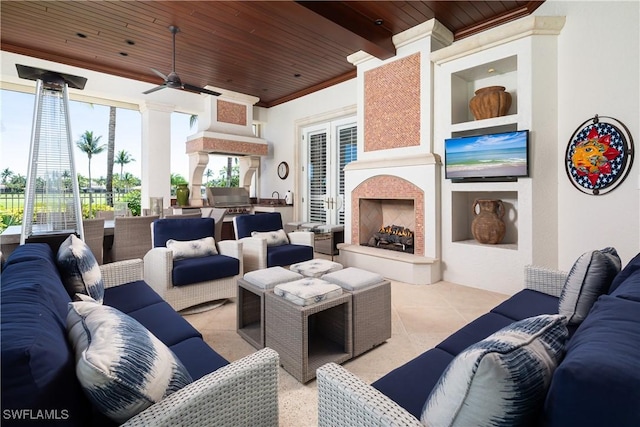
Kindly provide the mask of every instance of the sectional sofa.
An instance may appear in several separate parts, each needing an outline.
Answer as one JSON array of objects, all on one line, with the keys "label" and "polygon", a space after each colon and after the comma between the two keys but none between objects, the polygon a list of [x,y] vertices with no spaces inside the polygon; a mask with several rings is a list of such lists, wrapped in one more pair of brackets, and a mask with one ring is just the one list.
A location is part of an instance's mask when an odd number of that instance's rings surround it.
[{"label": "sectional sofa", "polygon": [[[530,267],[526,268],[526,288],[453,334],[436,346],[369,385],[337,364],[327,364],[318,369],[319,426],[395,426],[536,425],[557,427],[576,426],[640,426],[640,253],[621,271],[615,250],[587,251],[568,273]],[[534,321],[544,326],[534,330],[529,329]],[[536,388],[528,383],[531,378],[538,381]]]},{"label": "sectional sofa", "polygon": [[[129,260],[87,269],[80,263],[74,266],[95,278],[99,275],[104,287],[103,296],[93,293],[94,288],[88,287],[88,295],[81,295],[81,301],[74,302],[62,282],[68,272],[47,244],[33,244],[19,246],[6,261],[0,278],[2,335],[1,375],[2,425],[44,425],[85,426],[140,425],[241,426],[278,426],[277,376],[279,363],[277,353],[267,348],[234,362],[230,363],[204,342],[200,334],[143,281],[142,260]],[[110,405],[141,405],[142,410],[130,418],[107,417],[104,410],[114,409],[105,403],[99,408],[94,402],[104,402],[109,392],[122,401]],[[147,384],[150,393],[163,380],[172,394],[163,390],[157,400],[152,400],[146,389],[131,391],[130,383],[146,381],[141,373],[134,370],[138,366],[161,376]],[[116,352],[120,360],[108,367],[108,374],[124,373],[107,385],[104,376],[87,385],[86,371],[97,367]],[[83,338],[93,346],[102,341],[105,347],[92,349],[103,353],[89,355],[89,348],[80,353]],[[152,365],[157,360],[169,360],[169,366]],[[144,351],[154,348],[151,354]]]}]

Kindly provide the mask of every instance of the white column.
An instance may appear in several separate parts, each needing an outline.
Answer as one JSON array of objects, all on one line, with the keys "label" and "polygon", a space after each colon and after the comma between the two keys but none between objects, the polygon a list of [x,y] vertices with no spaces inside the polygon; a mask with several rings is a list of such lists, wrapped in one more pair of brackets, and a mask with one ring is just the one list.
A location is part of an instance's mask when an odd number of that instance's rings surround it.
[{"label": "white column", "polygon": [[141,208],[149,208],[149,197],[163,197],[163,206],[170,207],[170,182],[171,164],[170,160],[171,148],[171,114],[175,107],[170,105],[147,102],[140,105],[140,110],[142,114],[142,156],[141,163],[142,175]]},{"label": "white column", "polygon": [[209,161],[209,154],[205,152],[188,153],[189,161],[189,185],[190,189],[189,206],[202,207],[203,205],[202,197],[201,193],[203,173]]},{"label": "white column", "polygon": [[[253,178],[260,165],[260,157],[256,156],[244,156],[239,158],[239,165],[240,181],[239,186],[246,188],[249,192],[253,179]],[[257,190],[255,194],[258,194]]]}]

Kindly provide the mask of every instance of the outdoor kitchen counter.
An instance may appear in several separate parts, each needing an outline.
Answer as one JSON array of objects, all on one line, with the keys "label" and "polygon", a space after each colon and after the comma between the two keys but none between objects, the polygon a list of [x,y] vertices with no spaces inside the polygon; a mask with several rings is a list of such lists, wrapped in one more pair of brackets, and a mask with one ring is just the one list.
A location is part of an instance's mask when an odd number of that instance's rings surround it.
[{"label": "outdoor kitchen counter", "polygon": [[275,204],[263,203],[253,204],[253,210],[255,214],[275,212],[279,212],[281,215],[283,224],[293,221],[293,205]]}]

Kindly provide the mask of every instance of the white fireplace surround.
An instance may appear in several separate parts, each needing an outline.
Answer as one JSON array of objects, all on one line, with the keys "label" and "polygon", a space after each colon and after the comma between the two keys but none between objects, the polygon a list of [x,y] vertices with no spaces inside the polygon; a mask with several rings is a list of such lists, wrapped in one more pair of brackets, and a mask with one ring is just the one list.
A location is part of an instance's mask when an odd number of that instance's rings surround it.
[{"label": "white fireplace surround", "polygon": [[[345,210],[345,244],[341,245],[340,259],[345,265],[369,269],[392,279],[414,284],[430,284],[441,280],[439,245],[440,201],[439,193],[440,161],[439,156],[430,153],[407,157],[395,157],[384,159],[354,161],[345,167],[345,199],[354,206],[360,200],[354,200],[354,192],[358,193],[358,186],[374,177],[394,177],[409,183],[423,194],[422,203],[416,205],[416,222],[414,231],[416,238],[415,255],[364,246],[360,245],[359,229],[355,229],[354,224],[359,224],[359,220],[355,220],[354,216],[359,214],[359,208]],[[394,197],[379,197],[384,189],[380,189],[374,195],[361,197],[367,199],[387,198],[406,199],[401,189],[385,189],[394,191]],[[418,237],[422,233],[423,238]]]}]

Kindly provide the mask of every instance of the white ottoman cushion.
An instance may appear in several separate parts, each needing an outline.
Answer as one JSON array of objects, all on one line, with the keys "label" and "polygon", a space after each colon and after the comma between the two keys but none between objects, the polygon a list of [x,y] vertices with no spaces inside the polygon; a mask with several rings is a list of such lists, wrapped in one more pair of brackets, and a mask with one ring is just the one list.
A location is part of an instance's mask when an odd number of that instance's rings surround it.
[{"label": "white ottoman cushion", "polygon": [[252,271],[244,274],[244,280],[251,284],[263,289],[271,289],[276,285],[297,280],[304,278],[301,274],[291,271],[279,266],[275,267],[271,267],[266,269]]},{"label": "white ottoman cushion", "polygon": [[302,306],[306,306],[342,295],[342,289],[339,285],[332,284],[317,278],[304,278],[293,282],[276,285],[274,289],[275,294],[283,297],[293,303]]},{"label": "white ottoman cushion", "polygon": [[342,264],[323,259],[313,259],[310,260],[294,264],[290,266],[290,270],[303,275],[303,276],[308,277],[318,278],[325,274],[337,271],[343,268]]},{"label": "white ottoman cushion", "polygon": [[321,278],[326,281],[338,285],[347,290],[359,290],[379,283],[385,280],[384,277],[376,273],[352,267],[348,267],[348,268],[327,274],[323,275]]}]

